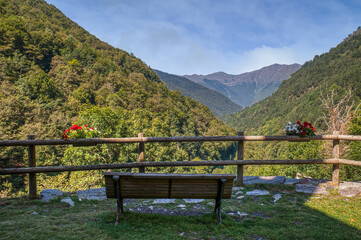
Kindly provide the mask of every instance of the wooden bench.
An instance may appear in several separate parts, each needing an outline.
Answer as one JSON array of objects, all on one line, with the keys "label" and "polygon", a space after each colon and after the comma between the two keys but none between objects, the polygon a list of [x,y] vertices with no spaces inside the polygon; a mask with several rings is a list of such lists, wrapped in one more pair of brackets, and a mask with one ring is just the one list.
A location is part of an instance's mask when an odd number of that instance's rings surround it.
[{"label": "wooden bench", "polygon": [[218,211],[219,224],[221,224],[221,205],[222,199],[227,199],[231,197],[232,191],[233,181],[236,176],[231,174],[161,174],[139,173],[104,172],[105,177],[106,193],[107,198],[117,198],[117,211],[116,224],[118,224],[120,212],[124,213],[123,203],[123,199],[128,198],[140,199],[153,198],[175,198],[198,199],[215,199],[215,205],[214,212]]}]

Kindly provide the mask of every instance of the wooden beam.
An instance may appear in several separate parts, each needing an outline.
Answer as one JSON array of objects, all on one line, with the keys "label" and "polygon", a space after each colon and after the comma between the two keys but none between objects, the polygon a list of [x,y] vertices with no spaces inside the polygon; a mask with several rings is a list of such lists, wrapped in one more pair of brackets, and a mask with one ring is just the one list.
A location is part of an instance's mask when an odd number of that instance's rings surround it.
[{"label": "wooden beam", "polygon": [[[240,161],[244,160],[244,141],[238,141],[237,156],[237,160]],[[236,180],[239,185],[243,186],[243,175],[244,177],[243,165],[237,165],[237,178]],[[237,136],[244,136],[244,132],[238,132]]]},{"label": "wooden beam", "polygon": [[[37,197],[37,190],[36,177],[36,173],[29,173],[29,198],[32,199],[36,199]],[[28,148],[28,165],[31,169],[31,167],[36,167],[36,152],[35,145],[29,145]],[[28,135],[28,140],[32,141],[35,140],[36,135]]]},{"label": "wooden beam", "polygon": [[[65,140],[63,139],[41,140],[0,140],[0,146],[19,146],[42,145],[83,145],[85,146],[95,144],[112,144],[150,142],[195,142],[218,141],[294,141],[317,140],[330,140],[339,139],[338,136],[332,135],[320,135],[316,136],[310,137],[286,136],[205,136],[183,137],[150,137],[118,138],[96,138],[74,139],[69,139]],[[360,140],[355,138],[348,139],[349,140]]]},{"label": "wooden beam", "polygon": [[[140,162],[144,162],[145,158],[145,146],[144,142],[139,142],[138,150],[139,152],[139,156],[138,161]],[[139,173],[145,173],[145,167],[139,167]],[[144,137],[144,133],[138,133],[138,138],[142,138]]]},{"label": "wooden beam", "polygon": [[[333,164],[332,182],[332,184],[338,186],[340,182],[339,177],[340,168],[340,164],[338,162],[337,164]],[[339,159],[340,154],[339,139],[334,139],[333,142],[332,157],[335,159]],[[338,131],[334,131],[333,134],[337,136],[339,135],[339,133]]]},{"label": "wooden beam", "polygon": [[57,166],[39,167],[17,168],[4,168],[0,169],[0,175],[16,174],[33,173],[59,172],[70,171],[83,171],[90,170],[113,169],[129,168],[150,167],[157,167],[198,166],[214,166],[237,165],[281,165],[304,164],[338,164],[340,160],[336,159],[311,159],[307,160],[245,160],[241,161],[229,160],[207,161],[195,161],[173,162],[166,161],[162,162],[145,162],[123,163],[108,164],[90,165],[66,166]]}]

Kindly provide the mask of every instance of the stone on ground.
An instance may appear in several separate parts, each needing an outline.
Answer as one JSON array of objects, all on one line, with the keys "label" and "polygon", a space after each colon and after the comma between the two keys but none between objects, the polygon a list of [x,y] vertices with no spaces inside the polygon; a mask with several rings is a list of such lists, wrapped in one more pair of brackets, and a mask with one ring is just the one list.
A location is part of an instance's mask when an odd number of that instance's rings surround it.
[{"label": "stone on ground", "polygon": [[74,203],[70,197],[65,197],[67,198],[64,198],[60,201],[68,204],[72,207],[74,207]]},{"label": "stone on ground", "polygon": [[48,202],[53,199],[57,198],[63,195],[63,192],[61,190],[55,189],[45,189],[41,191],[41,193],[42,201],[47,202]]},{"label": "stone on ground", "polygon": [[317,194],[328,195],[329,193],[328,191],[323,188],[316,185],[310,184],[297,184],[296,187],[296,192],[301,192],[311,194]]},{"label": "stone on ground", "polygon": [[285,176],[244,176],[243,180],[245,185],[253,184],[257,183],[266,184],[283,184],[285,181]]},{"label": "stone on ground", "polygon": [[79,199],[80,200],[84,200],[82,199],[89,200],[104,200],[107,198],[106,195],[105,188],[96,188],[94,189],[90,189],[77,191],[76,193]]},{"label": "stone on ground", "polygon": [[246,188],[242,187],[233,187],[232,190],[233,192],[237,192],[241,190],[244,190]]},{"label": "stone on ground", "polygon": [[155,199],[153,202],[153,204],[161,204],[174,203],[176,199]]},{"label": "stone on ground", "polygon": [[204,199],[183,199],[184,202],[189,203],[199,203],[204,201]]},{"label": "stone on ground", "polygon": [[361,194],[361,182],[342,182],[339,187],[339,191],[340,195],[347,197],[353,197],[358,195]]},{"label": "stone on ground", "polygon": [[274,198],[274,203],[278,201],[282,196],[281,194],[276,194],[272,197]]},{"label": "stone on ground", "polygon": [[268,190],[264,190],[254,189],[256,190],[246,192],[246,195],[251,196],[257,196],[266,195],[270,195],[270,194]]},{"label": "stone on ground", "polygon": [[249,215],[245,212],[241,212],[237,211],[237,215],[241,217]]},{"label": "stone on ground", "polygon": [[286,185],[294,185],[300,182],[300,179],[288,178],[287,177],[284,183]]}]

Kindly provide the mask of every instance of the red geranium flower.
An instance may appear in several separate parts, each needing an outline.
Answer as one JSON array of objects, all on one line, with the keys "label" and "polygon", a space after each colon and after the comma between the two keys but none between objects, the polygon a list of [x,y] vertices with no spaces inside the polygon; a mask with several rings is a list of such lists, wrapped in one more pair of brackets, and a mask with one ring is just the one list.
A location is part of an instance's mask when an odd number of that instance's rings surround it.
[{"label": "red geranium flower", "polygon": [[79,127],[75,124],[69,129],[72,130],[77,130],[78,128]]}]

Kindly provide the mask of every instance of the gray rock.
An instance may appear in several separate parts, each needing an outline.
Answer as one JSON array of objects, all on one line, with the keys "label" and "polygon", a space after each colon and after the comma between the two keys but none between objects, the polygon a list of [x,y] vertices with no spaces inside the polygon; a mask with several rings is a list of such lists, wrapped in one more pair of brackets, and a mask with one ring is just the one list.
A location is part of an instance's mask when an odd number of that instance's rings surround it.
[{"label": "gray rock", "polygon": [[283,184],[285,181],[285,176],[246,176],[242,179],[244,180],[244,184],[246,185],[258,183],[267,184]]},{"label": "gray rock", "polygon": [[237,215],[241,217],[249,215],[245,212],[241,212],[237,211]]},{"label": "gray rock", "polygon": [[288,178],[287,177],[284,183],[284,184],[289,185],[294,185],[300,182],[300,179]]},{"label": "gray rock", "polygon": [[233,192],[237,192],[241,190],[244,190],[246,188],[242,187],[233,187],[232,190]]},{"label": "gray rock", "polygon": [[358,195],[361,194],[361,182],[342,182],[339,187],[339,191],[340,195],[347,197],[353,197]]},{"label": "gray rock", "polygon": [[239,191],[234,194],[237,195],[243,194],[243,191]]},{"label": "gray rock", "polygon": [[246,191],[246,195],[253,196],[269,195],[270,195],[269,191],[267,190],[263,190],[255,189],[255,190],[247,192]]},{"label": "gray rock", "polygon": [[161,204],[174,203],[176,199],[155,199],[153,202],[153,204]]},{"label": "gray rock", "polygon": [[63,195],[63,192],[61,190],[55,189],[45,189],[41,191],[41,193],[42,201],[47,202],[48,202],[53,199],[57,198]]},{"label": "gray rock", "polygon": [[326,195],[330,194],[323,188],[316,185],[308,184],[297,184],[296,187],[296,192],[301,192],[311,194],[318,194]]},{"label": "gray rock", "polygon": [[72,207],[74,207],[74,203],[70,197],[65,197],[67,198],[64,198],[60,201],[68,204]]},{"label": "gray rock", "polygon": [[278,201],[282,196],[281,194],[276,194],[272,197],[274,198],[274,203]]},{"label": "gray rock", "polygon": [[30,213],[33,215],[38,215],[40,213],[34,212]]},{"label": "gray rock", "polygon": [[147,207],[152,211],[154,210],[154,207],[152,206]]},{"label": "gray rock", "polygon": [[345,197],[353,197],[358,195],[361,194],[361,189],[359,188],[347,188],[349,189],[343,189],[341,190],[339,189],[340,196],[341,195]]},{"label": "gray rock", "polygon": [[80,201],[81,200],[85,200],[83,199],[90,200],[104,200],[106,199],[106,195],[105,188],[96,188],[94,189],[90,189],[77,191],[76,193]]},{"label": "gray rock", "polygon": [[245,197],[242,195],[240,196],[238,196],[237,199],[243,199]]},{"label": "gray rock", "polygon": [[233,216],[236,214],[231,212],[230,213],[226,213],[228,214],[226,215]]},{"label": "gray rock", "polygon": [[177,204],[177,207],[184,208],[187,206],[183,204],[179,204],[178,206]]},{"label": "gray rock", "polygon": [[263,190],[255,189],[255,190],[247,192],[246,191],[246,195],[251,196],[257,196],[270,195],[269,191],[265,190]]},{"label": "gray rock", "polygon": [[204,201],[204,199],[183,199],[184,202],[189,203],[199,203]]}]

